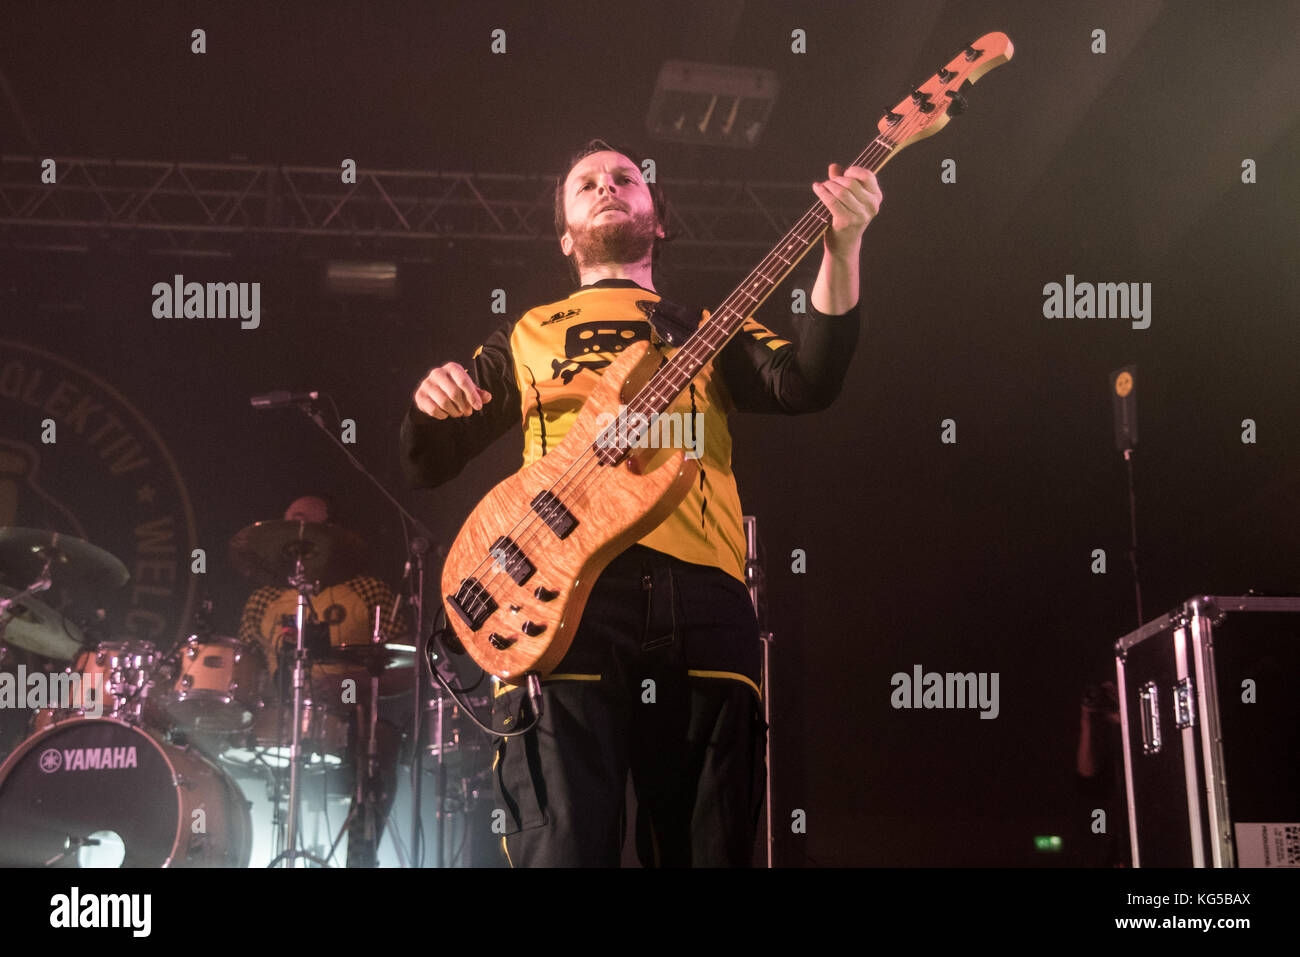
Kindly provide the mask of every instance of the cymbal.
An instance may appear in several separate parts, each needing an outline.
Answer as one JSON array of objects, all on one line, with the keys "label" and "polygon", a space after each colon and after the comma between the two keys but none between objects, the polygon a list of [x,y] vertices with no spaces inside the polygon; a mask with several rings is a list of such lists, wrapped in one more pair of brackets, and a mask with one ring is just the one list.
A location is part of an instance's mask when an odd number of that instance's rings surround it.
[{"label": "cymbal", "polygon": [[[71,660],[82,650],[82,631],[75,623],[34,597],[25,596],[16,600],[6,613],[0,613],[0,637],[5,643],[49,658],[66,661]],[[17,590],[0,585],[0,598],[9,599],[21,593]]]},{"label": "cymbal", "polygon": [[382,662],[384,670],[406,669],[413,666],[415,659],[415,646],[400,644],[357,643],[331,646],[328,653],[323,660],[327,662],[336,661],[354,664],[362,667],[377,666]]},{"label": "cymbal", "polygon": [[356,534],[339,526],[291,520],[275,520],[255,523],[242,529],[232,537],[229,547],[230,560],[238,572],[258,584],[285,587],[294,570],[296,559],[301,556],[307,577],[327,585],[348,580],[361,572],[365,549],[364,541]]},{"label": "cymbal", "polygon": [[130,576],[125,565],[108,551],[81,539],[61,533],[29,528],[3,527],[0,531],[0,570],[6,572],[11,583],[25,587],[38,579],[46,561],[50,559],[53,587],[65,591],[71,598],[81,598],[81,592],[118,588],[127,582]]},{"label": "cymbal", "polygon": [[314,679],[317,683],[324,682],[330,689],[322,700],[337,699],[341,696],[334,689],[345,677],[356,681],[356,691],[358,700],[369,694],[369,676],[376,673],[379,678],[379,694],[381,698],[393,697],[411,690],[414,677],[415,649],[412,645],[396,644],[357,643],[330,647],[328,655],[318,661],[323,667]]}]

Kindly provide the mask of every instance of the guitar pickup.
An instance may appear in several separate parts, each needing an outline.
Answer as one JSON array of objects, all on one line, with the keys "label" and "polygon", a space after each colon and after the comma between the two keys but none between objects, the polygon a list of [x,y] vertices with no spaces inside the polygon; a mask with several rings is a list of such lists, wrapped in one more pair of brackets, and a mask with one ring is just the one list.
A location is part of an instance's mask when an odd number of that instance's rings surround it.
[{"label": "guitar pickup", "polygon": [[497,539],[490,550],[491,556],[496,565],[508,575],[518,585],[522,585],[535,573],[535,567],[527,558],[520,547],[512,539],[503,536]]},{"label": "guitar pickup", "polygon": [[556,495],[549,491],[542,491],[535,496],[531,503],[531,509],[540,516],[557,538],[564,539],[571,533],[578,523],[575,517]]},{"label": "guitar pickup", "polygon": [[497,610],[497,604],[485,587],[476,579],[471,577],[463,580],[456,594],[445,596],[446,603],[473,631],[477,631],[486,619]]}]

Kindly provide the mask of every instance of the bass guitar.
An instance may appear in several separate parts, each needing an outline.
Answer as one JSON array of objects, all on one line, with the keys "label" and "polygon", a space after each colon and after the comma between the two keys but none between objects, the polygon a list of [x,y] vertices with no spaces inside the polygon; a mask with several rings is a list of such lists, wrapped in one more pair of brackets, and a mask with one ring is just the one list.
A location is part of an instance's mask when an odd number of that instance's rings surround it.
[{"label": "bass guitar", "polygon": [[[832,216],[819,201],[801,217],[749,275],[666,362],[647,340],[630,345],[606,368],[560,445],[493,488],[468,517],[446,558],[441,581],[449,622],[467,651],[483,669],[514,684],[530,673],[545,677],[558,664],[570,646],[594,582],[613,558],[653,530],[676,509],[697,477],[698,465],[681,450],[652,449],[640,440],[658,416],[664,414],[825,232]],[[937,132],[966,105],[964,93],[979,77],[1013,57],[1013,45],[1005,34],[993,32],[975,41],[880,119],[876,136],[852,164],[877,173],[900,150]]]}]

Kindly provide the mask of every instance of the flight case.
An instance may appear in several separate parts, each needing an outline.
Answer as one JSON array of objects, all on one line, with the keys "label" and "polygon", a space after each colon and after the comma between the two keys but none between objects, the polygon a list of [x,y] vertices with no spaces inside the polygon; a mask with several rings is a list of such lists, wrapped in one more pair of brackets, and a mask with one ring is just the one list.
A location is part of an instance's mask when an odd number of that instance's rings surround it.
[{"label": "flight case", "polygon": [[1300,867],[1300,720],[1297,716],[1297,686],[1300,682],[1300,598],[1197,596],[1114,643],[1133,866],[1204,867]]}]

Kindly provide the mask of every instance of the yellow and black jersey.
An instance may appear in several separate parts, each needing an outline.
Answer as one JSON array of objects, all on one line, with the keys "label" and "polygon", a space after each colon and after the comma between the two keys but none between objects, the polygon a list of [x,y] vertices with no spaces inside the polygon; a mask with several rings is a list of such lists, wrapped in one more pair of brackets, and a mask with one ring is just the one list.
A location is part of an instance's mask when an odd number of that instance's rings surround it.
[{"label": "yellow and black jersey", "polygon": [[[522,427],[524,466],[556,448],[604,369],[630,343],[647,339],[667,357],[683,344],[707,314],[682,308],[627,280],[606,279],[580,289],[564,300],[538,307],[502,324],[474,354],[475,379],[493,397],[479,415],[438,420],[421,412],[411,403],[401,429],[402,468],[412,487],[435,487],[457,475],[468,461],[506,432]],[[814,310],[798,328],[798,345],[774,334],[751,317],[689,387],[691,422],[701,424],[693,453],[699,454],[700,480],[674,513],[639,543],[691,563],[717,567],[743,582],[745,547],[741,506],[731,466],[731,442],[726,420],[731,411],[798,414],[822,410],[837,397],[859,336],[858,306],[841,316],[826,316]]]}]

